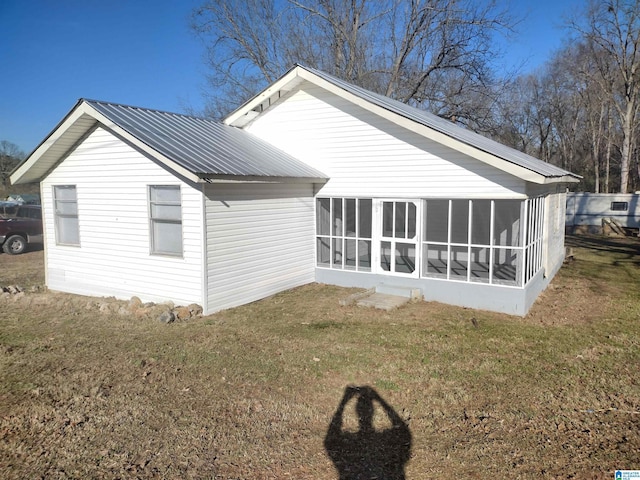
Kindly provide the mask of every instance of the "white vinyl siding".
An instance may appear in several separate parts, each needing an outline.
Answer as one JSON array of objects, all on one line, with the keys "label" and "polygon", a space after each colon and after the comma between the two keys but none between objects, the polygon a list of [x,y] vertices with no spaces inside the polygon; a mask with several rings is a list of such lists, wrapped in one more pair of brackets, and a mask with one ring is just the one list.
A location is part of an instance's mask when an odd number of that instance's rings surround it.
[{"label": "white vinyl siding", "polygon": [[253,133],[328,175],[331,179],[320,191],[320,196],[351,197],[423,198],[428,197],[455,198],[513,198],[518,195],[525,196],[524,181],[447,147],[409,131],[308,83],[304,83],[299,90],[262,113],[246,130]]},{"label": "white vinyl siding", "polygon": [[[97,296],[114,296],[125,299],[137,294],[143,301],[158,301],[171,300],[178,304],[203,303],[203,205],[201,192],[173,175],[102,128],[98,128],[70,153],[42,182],[45,235],[46,239],[47,283],[50,289]],[[181,196],[183,251],[181,257],[150,255],[149,185],[179,185]],[[53,197],[52,185],[76,185],[78,205],[78,218],[81,241],[81,248],[55,244]]]},{"label": "white vinyl siding", "polygon": [[240,184],[236,185],[215,184],[206,186],[206,219],[208,259],[208,299],[209,311],[221,310],[254,301],[290,288],[313,282],[315,269],[314,254],[314,203],[312,185],[286,184]]}]

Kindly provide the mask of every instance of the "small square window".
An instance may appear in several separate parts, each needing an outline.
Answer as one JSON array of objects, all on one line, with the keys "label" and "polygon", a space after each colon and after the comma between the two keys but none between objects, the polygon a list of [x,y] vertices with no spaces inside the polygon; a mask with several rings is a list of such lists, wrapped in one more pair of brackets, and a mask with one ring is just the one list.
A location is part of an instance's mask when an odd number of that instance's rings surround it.
[{"label": "small square window", "polygon": [[611,210],[614,211],[628,211],[628,202],[614,201],[615,202],[611,202]]}]

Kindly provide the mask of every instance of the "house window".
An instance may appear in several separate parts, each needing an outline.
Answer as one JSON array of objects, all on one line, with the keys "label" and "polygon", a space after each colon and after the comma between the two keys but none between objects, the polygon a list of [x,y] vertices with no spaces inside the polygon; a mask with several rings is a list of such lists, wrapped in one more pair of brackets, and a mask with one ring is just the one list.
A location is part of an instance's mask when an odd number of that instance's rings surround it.
[{"label": "house window", "polygon": [[53,186],[54,200],[55,230],[56,234],[56,243],[62,245],[80,245],[77,195],[76,186],[72,185],[65,185],[63,186]]},{"label": "house window", "polygon": [[316,221],[317,265],[323,267],[359,271],[371,271],[372,199],[340,198],[318,198],[316,205]]},{"label": "house window", "polygon": [[181,197],[180,186],[165,185],[161,186],[149,186],[150,210],[151,253],[156,254],[181,256],[183,252],[182,230]]},{"label": "house window", "polygon": [[611,208],[609,208],[613,211],[628,211],[628,202],[616,201],[612,202],[611,203]]},{"label": "house window", "polygon": [[[426,200],[424,211],[424,227],[422,243],[422,276],[463,281],[520,286],[524,284],[541,268],[542,236],[542,198],[526,201],[529,223],[526,237],[523,237],[523,200],[466,200],[462,199],[440,200]],[[523,268],[523,257],[525,253],[530,260],[524,273]],[[523,248],[523,238],[528,240]]]}]

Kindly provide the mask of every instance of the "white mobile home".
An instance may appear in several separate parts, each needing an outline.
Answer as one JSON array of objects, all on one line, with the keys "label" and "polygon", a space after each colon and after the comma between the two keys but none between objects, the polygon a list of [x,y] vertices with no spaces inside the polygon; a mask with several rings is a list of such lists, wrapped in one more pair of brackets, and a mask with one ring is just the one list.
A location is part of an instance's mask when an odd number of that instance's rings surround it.
[{"label": "white mobile home", "polygon": [[622,194],[568,193],[566,204],[566,230],[571,233],[602,233],[603,221],[612,220],[623,227],[636,229],[640,228],[640,194]]},{"label": "white mobile home", "polygon": [[315,281],[347,286],[374,287],[382,284],[420,289],[425,299],[523,315],[561,266],[564,255],[565,190],[579,177],[473,133],[427,113],[354,86],[316,70],[295,66],[275,83],[227,117],[222,124],[203,119],[83,99],[33,153],[11,175],[13,183],[40,181],[45,220],[46,277],[49,288],[78,293],[202,304],[205,314],[246,303],[292,287]]}]

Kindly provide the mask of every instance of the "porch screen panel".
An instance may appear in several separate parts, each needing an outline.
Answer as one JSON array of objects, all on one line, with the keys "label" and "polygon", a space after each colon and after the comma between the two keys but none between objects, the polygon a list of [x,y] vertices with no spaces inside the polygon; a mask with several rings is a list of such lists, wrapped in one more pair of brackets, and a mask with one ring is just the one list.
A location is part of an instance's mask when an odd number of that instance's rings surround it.
[{"label": "porch screen panel", "polygon": [[393,221],[394,215],[394,202],[383,202],[383,216],[382,235],[387,238],[393,236],[394,225]]},{"label": "porch screen panel", "polygon": [[396,250],[395,261],[395,272],[410,274],[415,271],[416,248],[415,244],[397,242],[395,245]]},{"label": "porch screen panel", "polygon": [[427,242],[431,242],[444,243],[448,242],[448,234],[449,200],[428,200],[426,203],[426,217],[428,220],[425,224],[425,237]]},{"label": "porch screen panel", "polygon": [[[523,286],[541,267],[542,246],[540,211],[543,201],[503,200],[470,200],[465,199],[437,200],[426,199],[424,211],[424,227],[422,248],[423,256],[421,276],[453,280],[517,286]],[[525,253],[523,225],[527,225],[527,218],[533,214],[537,219],[531,222],[530,235],[526,234],[527,246],[526,255],[527,263],[533,263],[525,269]]]},{"label": "porch screen panel", "polygon": [[426,203],[424,224],[424,239],[427,241],[423,243],[423,269],[422,267],[423,276],[438,277],[447,277],[449,252],[449,200],[427,200]]},{"label": "porch screen panel", "polygon": [[317,264],[319,265],[330,266],[331,262],[331,200],[327,198],[317,199],[316,206],[316,231],[317,235],[316,239],[317,247]]},{"label": "porch screen panel", "polygon": [[[523,286],[522,272],[524,261],[522,247],[522,226],[525,221],[524,208],[525,202],[518,200],[496,200],[494,204],[493,253],[494,260],[492,265],[493,279],[492,283],[519,286]],[[520,247],[515,249],[510,247]]]},{"label": "porch screen panel", "polygon": [[316,249],[317,267],[362,271],[371,271],[371,265],[372,199],[341,198],[318,198],[316,202]]},{"label": "porch screen panel", "polygon": [[416,205],[412,202],[407,202],[407,238],[411,239],[416,236],[416,227],[417,223],[416,219],[417,213],[417,209]]},{"label": "porch screen panel", "polygon": [[449,265],[449,277],[458,280],[467,280],[468,275],[469,255],[469,221],[470,217],[469,212],[470,204],[469,200],[451,200],[450,215],[450,239],[451,243]]},{"label": "porch screen panel", "polygon": [[357,250],[358,262],[357,269],[361,271],[371,271],[372,241],[371,242],[372,225],[372,199],[358,199],[358,204],[357,211],[358,215],[357,246]]},{"label": "porch screen panel", "polygon": [[451,242],[458,244],[468,244],[469,210],[469,200],[451,200]]},{"label": "porch screen panel", "polygon": [[357,262],[357,244],[356,240],[352,239],[346,239],[344,243],[345,249],[344,256],[345,254],[345,268],[353,270],[356,268]]},{"label": "porch screen panel", "polygon": [[357,246],[355,238],[356,236],[357,224],[356,199],[344,199],[344,236],[346,237],[344,241],[344,266],[346,269],[355,270],[357,263]]},{"label": "porch screen panel", "polygon": [[473,200],[471,207],[471,241],[469,275],[470,281],[474,282],[489,283],[491,257],[491,226],[492,204],[491,200]]},{"label": "porch screen panel", "polygon": [[453,245],[451,248],[450,271],[450,277],[454,279],[465,280],[467,279],[468,267],[468,246],[463,246]]},{"label": "porch screen panel", "polygon": [[342,237],[343,235],[343,216],[342,211],[343,203],[343,199],[338,199],[334,198],[332,201],[333,214],[332,217],[332,232],[333,236]]},{"label": "porch screen panel", "polygon": [[494,238],[493,241],[494,245],[507,246],[521,246],[521,228],[522,206],[523,202],[518,200],[495,200],[495,209]]},{"label": "porch screen panel", "polygon": [[407,214],[406,216],[407,204],[404,202],[395,202],[395,238],[406,238],[407,226]]},{"label": "porch screen panel", "polygon": [[331,250],[332,254],[331,259],[331,267],[341,269],[343,266],[343,248],[344,238],[335,238],[335,236],[332,240],[332,246]]},{"label": "porch screen panel", "polygon": [[382,269],[387,272],[391,271],[392,254],[391,249],[391,243],[387,241],[382,241],[380,249],[380,264]]},{"label": "porch screen panel", "polygon": [[345,199],[345,236],[350,237],[356,237],[356,199]]},{"label": "porch screen panel", "polygon": [[527,223],[524,259],[523,281],[525,284],[533,278],[542,268],[543,233],[544,213],[544,197],[538,197],[527,201],[526,208]]},{"label": "porch screen panel", "polygon": [[493,275],[494,283],[498,284],[517,285],[519,282],[518,273],[520,270],[522,263],[522,249],[500,248],[495,250],[494,256]]}]

